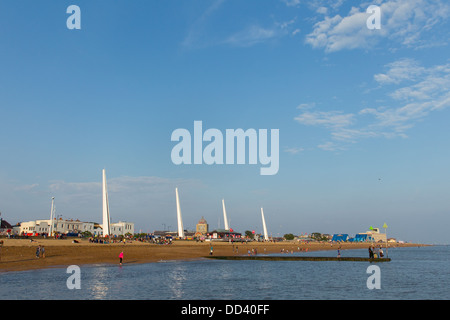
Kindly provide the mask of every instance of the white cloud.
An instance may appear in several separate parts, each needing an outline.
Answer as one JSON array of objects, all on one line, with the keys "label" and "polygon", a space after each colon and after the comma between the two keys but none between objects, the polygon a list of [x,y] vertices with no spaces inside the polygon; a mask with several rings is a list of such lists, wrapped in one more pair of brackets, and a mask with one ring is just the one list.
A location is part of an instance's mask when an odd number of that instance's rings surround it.
[{"label": "white cloud", "polygon": [[318,145],[317,147],[323,150],[328,151],[341,151],[346,149],[343,147],[333,142],[329,141],[328,142]]},{"label": "white cloud", "polygon": [[326,7],[320,6],[322,7],[317,8],[316,12],[320,14],[326,15],[328,12],[328,8]]},{"label": "white cloud", "polygon": [[225,0],[214,0],[211,4],[195,22],[189,28],[186,36],[182,43],[183,46],[188,48],[198,46],[202,46],[209,45],[205,41],[205,35],[204,33],[206,28],[205,26],[212,15],[218,10]]},{"label": "white cloud", "polygon": [[25,191],[30,192],[39,187],[39,184],[35,183],[36,184],[31,184],[18,186],[14,187],[14,191]]},{"label": "white cloud", "polygon": [[294,29],[294,24],[296,20],[295,18],[290,20],[281,22],[275,22],[271,25],[267,27],[263,27],[258,24],[253,24],[233,34],[227,38],[220,43],[236,46],[249,47],[261,43],[276,39],[281,38],[290,34],[294,35],[300,32],[300,29]]},{"label": "white cloud", "polygon": [[374,79],[381,87],[385,85],[396,86],[392,91],[386,93],[386,98],[391,98],[393,107],[383,106],[375,108],[365,108],[355,113],[345,113],[341,111],[309,111],[306,107],[299,108],[302,112],[295,120],[304,125],[319,126],[329,130],[332,141],[319,145],[321,149],[330,151],[341,150],[348,144],[356,143],[362,139],[373,138],[393,138],[397,137],[406,138],[406,132],[415,126],[417,122],[426,118],[431,112],[450,107],[450,64],[439,65],[426,68],[413,59],[401,59],[385,66],[386,72],[382,74],[375,74]]},{"label": "white cloud", "polygon": [[245,47],[254,45],[280,36],[282,32],[281,28],[272,27],[266,28],[256,25],[252,25],[243,30],[240,31],[228,37],[223,43],[232,45],[237,46],[241,46]]},{"label": "white cloud", "polygon": [[394,62],[387,65],[388,72],[381,74],[377,74],[373,77],[378,83],[383,84],[397,84],[403,81],[407,80],[411,81],[415,80],[424,72],[424,68],[419,65],[414,59],[406,58]]},{"label": "white cloud", "polygon": [[293,147],[289,148],[285,148],[284,151],[291,154],[297,154],[304,151],[304,148],[298,147]]},{"label": "white cloud", "polygon": [[[189,48],[206,47],[220,45],[227,45],[243,47],[249,47],[257,44],[262,43],[289,35],[295,35],[301,31],[293,26],[297,18],[280,22],[274,22],[264,26],[257,22],[241,27],[237,26],[237,31],[231,32],[227,30],[225,34],[218,32],[217,25],[216,28],[212,27],[214,24],[214,17],[226,0],[214,0],[211,4],[190,26],[184,39],[181,44],[185,48]],[[287,6],[297,6],[300,2],[296,0],[286,1]]]},{"label": "white cloud", "polygon": [[315,107],[316,104],[314,102],[312,103],[303,103],[297,106],[297,109],[303,110],[304,109],[310,109],[314,107]]},{"label": "white cloud", "polygon": [[[147,176],[133,177],[123,176],[121,177],[111,178],[107,180],[108,184],[108,194],[119,193],[127,196],[146,195],[151,198],[157,194],[172,192],[176,186],[180,186],[188,184],[193,184],[194,180],[175,179]],[[76,182],[54,181],[50,184],[49,188],[52,193],[57,193],[64,194],[65,197],[98,197],[99,193],[101,195],[102,186],[101,182]]]},{"label": "white cloud", "polygon": [[[388,39],[394,43],[409,47],[420,47],[430,43],[423,34],[428,32],[436,25],[443,21],[447,20],[450,12],[450,5],[446,2],[442,1],[418,0],[391,0],[379,4],[381,11],[381,29],[369,30],[366,23],[371,14],[365,12],[369,4],[365,4],[358,8],[352,7],[347,16],[342,16],[338,14],[331,16],[326,16],[314,25],[312,32],[307,35],[306,42],[314,48],[322,48],[327,52],[332,52],[347,49],[368,49],[372,47],[379,41],[383,39]],[[440,40],[447,41],[447,38]]]},{"label": "white cloud", "polygon": [[344,114],[343,112],[339,111],[320,112],[316,111],[317,112],[304,112],[294,119],[302,124],[309,125],[319,125],[324,126],[330,128],[336,128],[345,127],[351,125],[354,120],[354,114]]},{"label": "white cloud", "polygon": [[282,0],[282,2],[284,2],[287,6],[292,7],[296,7],[302,2],[299,0]]}]

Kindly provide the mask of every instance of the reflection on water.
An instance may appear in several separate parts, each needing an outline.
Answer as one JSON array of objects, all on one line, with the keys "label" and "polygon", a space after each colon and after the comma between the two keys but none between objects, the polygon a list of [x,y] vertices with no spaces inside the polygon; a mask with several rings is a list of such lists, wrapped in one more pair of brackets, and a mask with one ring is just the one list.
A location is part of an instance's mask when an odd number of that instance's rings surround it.
[{"label": "reflection on water", "polygon": [[[194,261],[175,261],[169,262],[118,266],[114,265],[81,266],[81,290],[69,290],[66,285],[68,275],[65,268],[5,273],[0,274],[0,299],[175,299],[210,300],[225,299],[229,300],[250,299],[260,300],[267,299],[294,300],[303,299],[450,299],[449,287],[450,283],[450,251],[448,246],[439,247],[390,249],[389,254],[393,261],[378,264],[381,270],[381,290],[370,290],[366,288],[368,262],[347,262],[331,261],[327,262],[301,261],[222,261],[205,259]],[[354,251],[341,251],[342,256],[364,256],[368,253],[364,250]],[[307,255],[326,255],[335,256],[336,252],[312,252]],[[293,253],[302,255],[306,253]]]},{"label": "reflection on water", "polygon": [[111,284],[108,278],[109,275],[108,268],[104,267],[97,267],[90,270],[91,271],[90,275],[92,279],[91,281],[82,281],[82,287],[86,286],[87,289],[91,291],[90,294],[93,299],[105,299],[107,296],[109,288]]},{"label": "reflection on water", "polygon": [[168,273],[169,282],[168,280],[168,286],[172,292],[174,300],[175,299],[182,299],[184,295],[183,288],[185,282],[187,278],[187,266],[182,262],[175,262],[173,268]]}]

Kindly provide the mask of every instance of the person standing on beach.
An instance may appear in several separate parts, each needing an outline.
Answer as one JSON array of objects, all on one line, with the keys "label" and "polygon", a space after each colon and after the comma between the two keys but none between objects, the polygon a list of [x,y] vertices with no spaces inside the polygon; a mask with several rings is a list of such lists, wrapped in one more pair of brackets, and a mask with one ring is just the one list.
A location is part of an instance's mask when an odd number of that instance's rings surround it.
[{"label": "person standing on beach", "polygon": [[210,251],[210,255],[213,255],[213,247],[211,244]]},{"label": "person standing on beach", "polygon": [[123,255],[124,257],[123,250],[119,255],[119,264],[122,265],[123,259]]},{"label": "person standing on beach", "polygon": [[41,251],[40,245],[39,245],[36,250],[36,258],[38,258],[39,260],[40,256],[40,249]]},{"label": "person standing on beach", "polygon": [[369,258],[372,259],[374,258],[372,257],[374,257],[372,248],[369,246],[368,250],[369,252]]},{"label": "person standing on beach", "polygon": [[41,253],[42,258],[45,258],[45,249],[43,245],[40,250],[40,255]]}]

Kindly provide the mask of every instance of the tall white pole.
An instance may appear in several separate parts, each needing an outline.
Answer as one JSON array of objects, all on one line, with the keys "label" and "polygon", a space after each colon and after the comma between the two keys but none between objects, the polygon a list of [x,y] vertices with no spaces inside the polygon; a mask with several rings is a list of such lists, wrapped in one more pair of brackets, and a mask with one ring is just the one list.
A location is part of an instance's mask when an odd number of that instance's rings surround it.
[{"label": "tall white pole", "polygon": [[53,227],[54,221],[53,223],[54,215],[53,217],[54,211],[54,201],[55,197],[52,197],[52,201],[51,210],[50,220],[48,236],[51,237],[53,232]]},{"label": "tall white pole", "polygon": [[178,188],[176,188],[176,199],[177,213],[178,231],[178,235],[180,238],[184,238],[184,231],[182,219],[180,205],[179,201]]},{"label": "tall white pole", "polygon": [[227,230],[228,232],[229,228],[228,221],[226,211],[224,200],[225,199],[222,199],[223,211],[224,218],[224,222],[225,230]]},{"label": "tall white pole", "polygon": [[264,234],[264,241],[269,241],[267,229],[264,215],[262,206],[261,208],[261,211],[262,219]]},{"label": "tall white pole", "polygon": [[103,169],[103,182],[102,186],[103,196],[103,237],[109,236],[110,234],[110,222],[109,203],[108,199],[107,186],[105,169]]},{"label": "tall white pole", "polygon": [[387,227],[388,227],[386,223],[384,223],[383,227],[385,230],[386,246],[386,258],[388,258],[388,247],[387,232]]}]

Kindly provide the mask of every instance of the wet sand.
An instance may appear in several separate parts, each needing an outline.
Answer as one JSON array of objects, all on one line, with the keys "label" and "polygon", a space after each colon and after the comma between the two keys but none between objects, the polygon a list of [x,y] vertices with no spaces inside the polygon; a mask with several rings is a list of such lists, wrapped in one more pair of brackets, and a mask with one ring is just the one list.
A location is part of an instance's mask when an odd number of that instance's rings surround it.
[{"label": "wet sand", "polygon": [[[3,239],[4,243],[1,253],[0,272],[28,270],[57,267],[66,267],[70,265],[103,264],[119,264],[119,252],[124,251],[124,259],[123,264],[145,263],[161,261],[197,259],[209,255],[211,243],[213,247],[213,254],[222,256],[247,254],[248,250],[256,249],[258,254],[271,253],[278,253],[282,250],[292,252],[304,251],[331,250],[337,250],[341,245],[341,250],[368,248],[371,243],[345,243],[339,244],[321,243],[310,243],[306,244],[290,241],[271,243],[252,242],[244,243],[213,242],[177,241],[170,245],[149,244],[135,241],[124,244],[120,243],[104,244],[91,243],[87,240],[79,240],[81,243],[72,243],[71,239],[58,240],[50,239],[38,239],[32,242],[25,239]],[[45,258],[36,258],[35,252],[38,245],[45,246]],[[425,246],[421,244],[411,244],[389,244],[389,248],[394,247],[410,247]],[[236,253],[236,244],[239,249]]]}]

